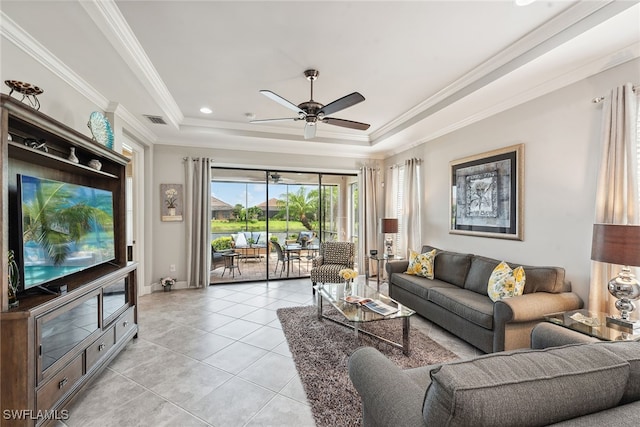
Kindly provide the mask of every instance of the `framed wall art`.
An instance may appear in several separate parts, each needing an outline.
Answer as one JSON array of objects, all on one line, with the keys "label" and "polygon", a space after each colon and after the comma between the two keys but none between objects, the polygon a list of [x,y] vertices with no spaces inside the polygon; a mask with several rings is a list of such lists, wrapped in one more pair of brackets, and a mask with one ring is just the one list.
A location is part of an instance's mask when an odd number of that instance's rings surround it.
[{"label": "framed wall art", "polygon": [[160,184],[161,214],[161,221],[183,221],[183,195],[184,197],[182,184]]},{"label": "framed wall art", "polygon": [[451,224],[450,233],[518,240],[523,240],[523,188],[524,166],[524,144],[518,144],[450,162],[451,190]]}]

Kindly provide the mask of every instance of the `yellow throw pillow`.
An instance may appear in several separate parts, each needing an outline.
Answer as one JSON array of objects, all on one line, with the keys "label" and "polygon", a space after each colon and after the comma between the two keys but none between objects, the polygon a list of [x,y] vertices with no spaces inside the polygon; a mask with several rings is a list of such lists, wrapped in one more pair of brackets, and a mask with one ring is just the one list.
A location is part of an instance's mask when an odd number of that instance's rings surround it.
[{"label": "yellow throw pillow", "polygon": [[525,282],[526,278],[524,268],[521,266],[512,270],[506,262],[502,261],[493,271],[489,279],[487,293],[493,302],[506,298],[522,295],[524,290]]},{"label": "yellow throw pillow", "polygon": [[406,273],[412,275],[424,277],[430,279],[434,279],[434,261],[436,254],[436,249],[426,253],[420,254],[410,249],[409,264]]}]

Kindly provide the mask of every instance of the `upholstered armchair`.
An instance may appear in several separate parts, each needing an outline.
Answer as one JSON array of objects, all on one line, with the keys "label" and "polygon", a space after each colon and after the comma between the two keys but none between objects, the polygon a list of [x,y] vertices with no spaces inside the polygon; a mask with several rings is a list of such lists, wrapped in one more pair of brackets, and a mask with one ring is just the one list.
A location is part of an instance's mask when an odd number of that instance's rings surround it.
[{"label": "upholstered armchair", "polygon": [[[340,269],[354,268],[355,244],[351,242],[340,242],[331,241],[321,243],[319,256],[313,259],[310,276],[313,287],[318,283],[341,283],[343,280],[339,274]],[[315,288],[313,292],[315,295]]]}]

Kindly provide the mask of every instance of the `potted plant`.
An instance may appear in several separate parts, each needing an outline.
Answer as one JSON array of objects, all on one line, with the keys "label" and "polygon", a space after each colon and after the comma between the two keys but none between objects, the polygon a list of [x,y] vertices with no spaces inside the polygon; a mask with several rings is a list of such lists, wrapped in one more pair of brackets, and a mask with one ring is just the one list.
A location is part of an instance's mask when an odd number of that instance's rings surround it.
[{"label": "potted plant", "polygon": [[171,291],[171,288],[176,282],[178,280],[169,276],[168,277],[162,278],[160,280],[161,285],[163,286],[163,291],[167,292]]},{"label": "potted plant", "polygon": [[171,216],[175,216],[176,212],[176,206],[178,193],[176,189],[172,188],[169,189],[165,191],[165,195],[166,197],[165,202],[167,206],[169,215]]}]

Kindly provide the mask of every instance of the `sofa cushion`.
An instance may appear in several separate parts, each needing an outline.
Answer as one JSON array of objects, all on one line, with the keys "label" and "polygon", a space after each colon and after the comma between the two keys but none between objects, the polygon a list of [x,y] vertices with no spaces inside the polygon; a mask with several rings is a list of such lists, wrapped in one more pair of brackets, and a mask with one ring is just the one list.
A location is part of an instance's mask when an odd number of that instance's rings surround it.
[{"label": "sofa cushion", "polygon": [[247,239],[245,234],[241,232],[239,232],[234,238],[235,243],[235,247],[241,248],[242,247],[247,247],[248,245]]},{"label": "sofa cushion", "polygon": [[473,255],[446,251],[442,251],[438,249],[427,245],[422,247],[422,253],[428,252],[434,249],[436,249],[436,257],[434,263],[434,278],[453,284],[459,287],[463,287],[471,262]]},{"label": "sofa cushion", "polygon": [[432,371],[432,381],[426,392],[423,408],[423,415],[426,425],[443,426],[484,426],[545,425],[615,407],[623,395],[629,373],[629,364],[602,346],[585,344],[534,351],[519,351],[490,354],[468,361],[446,364]]},{"label": "sofa cushion", "polygon": [[640,400],[640,342],[636,341],[632,341],[630,342],[604,342],[596,344],[602,346],[628,362],[630,365],[630,372],[625,393],[622,399],[621,404]]},{"label": "sofa cushion", "polygon": [[434,279],[434,260],[436,253],[436,249],[425,253],[418,253],[410,249],[409,262],[406,273],[410,275],[414,275],[424,277],[428,279]]},{"label": "sofa cushion", "polygon": [[559,293],[571,290],[566,288],[565,283],[565,272],[564,268],[558,267],[534,266],[524,266],[525,272],[527,278],[524,291],[525,294],[529,293],[540,292]]},{"label": "sofa cushion", "polygon": [[[528,266],[524,265],[524,270],[527,278],[524,289],[524,293],[543,292],[556,293],[568,291],[565,285],[565,270],[560,267],[550,267]],[[464,286],[465,289],[469,289],[479,293],[487,295],[487,284],[492,272],[501,261],[496,259],[489,258],[475,255],[473,258]],[[516,268],[517,265],[507,262],[511,268]]]},{"label": "sofa cushion", "polygon": [[487,290],[487,285],[491,275],[496,267],[500,264],[500,260],[479,256],[475,255],[473,258],[464,284],[464,288],[483,295],[488,295]]},{"label": "sofa cushion", "polygon": [[506,262],[501,262],[494,270],[491,275],[488,282],[487,291],[489,297],[493,302],[506,298],[522,295],[524,290],[525,282],[526,278],[523,267],[517,267],[516,269],[512,269]]},{"label": "sofa cushion", "polygon": [[487,296],[481,295],[471,291],[455,287],[449,288],[439,288],[431,288],[428,294],[428,300],[465,319],[486,329],[493,329],[493,303]]},{"label": "sofa cushion", "polygon": [[460,289],[451,284],[437,280],[429,280],[422,277],[409,275],[405,273],[394,273],[392,279],[392,286],[398,287],[419,297],[426,300],[428,299],[429,289],[442,287],[445,288]]}]

